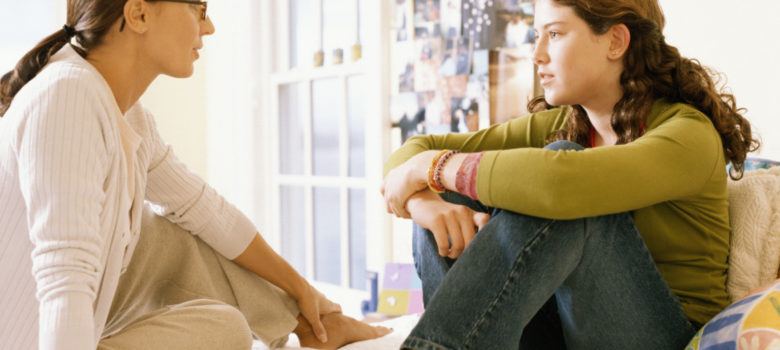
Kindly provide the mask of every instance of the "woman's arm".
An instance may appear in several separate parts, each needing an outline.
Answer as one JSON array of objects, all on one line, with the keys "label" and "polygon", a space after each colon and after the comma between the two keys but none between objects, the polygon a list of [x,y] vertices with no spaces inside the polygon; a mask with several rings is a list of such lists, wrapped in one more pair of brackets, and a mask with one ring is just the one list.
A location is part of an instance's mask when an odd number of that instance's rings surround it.
[{"label": "woman's arm", "polygon": [[309,322],[317,337],[322,343],[327,343],[327,334],[319,316],[335,312],[341,312],[340,306],[330,301],[314,288],[301,276],[280,256],[268,245],[261,235],[257,234],[244,252],[234,259],[236,263],[283,290],[297,302],[301,315]]},{"label": "woman's arm", "polygon": [[249,219],[200,178],[191,172],[175,157],[171,148],[162,141],[154,125],[153,117],[147,111],[146,116],[151,135],[152,161],[148,176],[147,189],[147,198],[163,210],[161,215],[197,235],[222,255],[254,273],[288,293],[297,303],[302,316],[310,323],[318,338],[323,342],[327,342],[327,336],[319,316],[326,313],[340,312],[340,307],[328,300],[312,287],[280,256],[265,242]]},{"label": "woman's arm", "polygon": [[115,206],[104,203],[106,197],[103,189],[111,158],[105,139],[109,137],[106,113],[99,108],[104,102],[99,99],[99,93],[88,84],[88,80],[73,74],[66,78],[55,82],[30,101],[31,109],[24,114],[15,145],[19,168],[20,188],[25,201],[30,238],[34,246],[32,254],[33,273],[36,283],[36,296],[39,301],[38,316],[38,348],[43,349],[94,349],[96,338],[93,306],[99,289],[100,274],[105,270],[101,259],[107,252],[103,251],[105,240],[110,239],[111,232],[101,232],[100,213]]}]

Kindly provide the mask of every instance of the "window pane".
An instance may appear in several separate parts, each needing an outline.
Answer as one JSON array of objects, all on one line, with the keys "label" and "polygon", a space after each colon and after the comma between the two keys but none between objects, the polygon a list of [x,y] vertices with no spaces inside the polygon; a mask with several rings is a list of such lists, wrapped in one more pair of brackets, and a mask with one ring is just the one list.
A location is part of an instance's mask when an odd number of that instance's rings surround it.
[{"label": "window pane", "polygon": [[59,11],[61,6],[43,0],[33,1],[4,1],[0,13],[0,45],[0,75],[4,74],[14,68],[17,62],[42,39],[60,29],[62,25]]},{"label": "window pane", "polygon": [[290,27],[290,51],[289,55],[290,59],[290,67],[311,67],[311,63],[315,52],[319,49],[316,44],[319,31],[315,26],[317,25],[316,16],[316,0],[290,0],[290,7],[289,11],[290,19],[289,23]]},{"label": "window pane", "polygon": [[339,79],[320,79],[313,82],[312,92],[313,96],[312,102],[313,106],[313,151],[314,175],[325,176],[338,176],[340,160],[339,155],[339,122],[342,110],[343,89]]},{"label": "window pane", "polygon": [[303,131],[307,118],[307,112],[304,107],[306,95],[306,84],[302,83],[295,83],[293,84],[280,86],[279,97],[279,126],[280,130],[279,137],[280,172],[283,174],[291,174],[300,175],[304,174],[304,146]]},{"label": "window pane", "polygon": [[350,244],[350,266],[351,288],[366,290],[366,253],[367,249],[366,242],[365,198],[365,190],[359,189],[349,189],[349,222]]},{"label": "window pane", "polygon": [[306,258],[305,257],[305,221],[302,220],[305,208],[303,187],[280,186],[280,212],[281,252],[282,256],[300,273],[305,275]]},{"label": "window pane", "polygon": [[341,279],[340,268],[340,206],[339,189],[335,188],[315,188],[313,193],[314,203],[315,276],[316,280],[323,282],[335,284],[340,284]]},{"label": "window pane", "polygon": [[357,5],[355,0],[323,0],[324,23],[323,32],[323,48],[326,55],[326,62],[332,62],[332,54],[334,49],[341,48],[343,51],[345,61],[349,61],[350,47],[357,42],[357,19],[356,15]]},{"label": "window pane", "polygon": [[348,106],[349,138],[349,176],[356,177],[361,177],[365,176],[365,115],[366,105],[364,96],[367,90],[365,82],[365,76],[353,76],[348,79],[348,89],[349,93]]}]

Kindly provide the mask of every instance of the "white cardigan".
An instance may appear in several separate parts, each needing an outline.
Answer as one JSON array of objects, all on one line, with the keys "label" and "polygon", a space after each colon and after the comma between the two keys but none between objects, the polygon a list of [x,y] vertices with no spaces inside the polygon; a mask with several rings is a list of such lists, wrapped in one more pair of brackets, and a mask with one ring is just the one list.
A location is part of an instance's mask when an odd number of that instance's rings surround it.
[{"label": "white cardigan", "polygon": [[[5,116],[0,119],[0,287],[0,349],[27,349],[36,347],[36,337],[39,349],[95,349],[102,334],[120,275],[128,265],[139,236],[141,215],[144,200],[151,202],[159,214],[197,235],[227,258],[236,258],[247,246],[258,231],[247,218],[177,160],[169,147],[159,137],[152,116],[137,103],[123,117],[108,85],[96,69],[67,44],[35,78],[20,91]],[[119,118],[124,118],[138,136],[130,146],[135,156],[133,167],[128,168],[120,139]],[[128,178],[134,177],[135,194],[128,194]]]}]

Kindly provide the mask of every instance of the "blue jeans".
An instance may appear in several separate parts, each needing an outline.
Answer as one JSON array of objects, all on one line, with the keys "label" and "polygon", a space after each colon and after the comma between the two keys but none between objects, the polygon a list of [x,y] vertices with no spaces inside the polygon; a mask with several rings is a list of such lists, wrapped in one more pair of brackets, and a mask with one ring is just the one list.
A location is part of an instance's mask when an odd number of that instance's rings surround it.
[{"label": "blue jeans", "polygon": [[[662,278],[629,213],[625,213],[572,220],[553,220],[534,217],[497,209],[492,211],[491,219],[456,261],[440,257],[435,241],[429,231],[416,226],[413,239],[415,265],[422,280],[426,311],[403,345],[403,349],[580,349],[683,349],[697,329],[688,321],[679,303]],[[492,210],[461,195],[446,193],[445,199],[486,213]],[[552,149],[583,149],[578,145],[567,142],[557,142],[546,147]]]}]

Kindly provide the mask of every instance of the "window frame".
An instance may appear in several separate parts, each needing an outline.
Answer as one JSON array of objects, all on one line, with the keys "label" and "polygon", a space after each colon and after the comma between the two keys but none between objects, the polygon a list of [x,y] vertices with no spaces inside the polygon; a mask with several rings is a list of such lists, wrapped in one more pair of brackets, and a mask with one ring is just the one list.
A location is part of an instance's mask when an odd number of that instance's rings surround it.
[{"label": "window frame", "polygon": [[[265,206],[266,228],[265,236],[271,246],[281,252],[281,217],[279,209],[281,186],[290,185],[303,186],[305,207],[303,213],[306,230],[306,267],[302,274],[310,280],[314,280],[313,189],[320,186],[340,188],[340,262],[341,280],[340,287],[349,289],[351,280],[349,226],[349,189],[365,190],[366,264],[367,271],[382,271],[385,263],[394,259],[392,220],[386,213],[379,190],[381,186],[383,161],[389,156],[391,128],[389,121],[389,68],[389,44],[386,34],[390,32],[390,19],[382,16],[392,5],[392,1],[361,1],[361,13],[366,16],[360,19],[365,25],[370,24],[363,39],[363,58],[354,64],[349,58],[349,48],[344,48],[345,58],[341,65],[326,65],[322,67],[290,67],[290,42],[291,38],[289,16],[290,0],[278,0],[264,3],[264,31],[273,39],[262,42],[259,52],[273,52],[271,59],[264,62],[265,66],[261,71],[268,72],[262,90],[266,91],[267,100],[261,112],[269,118],[263,118],[264,144],[267,154],[261,168],[267,172],[267,180],[264,185],[263,200],[267,202]],[[344,94],[339,122],[339,149],[341,159],[339,176],[316,176],[312,174],[312,139],[311,128],[313,112],[311,104],[312,83],[315,79],[339,78]],[[279,126],[279,100],[281,86],[294,83],[306,84],[306,98],[303,106],[305,123],[304,132],[304,175],[284,175],[280,173]],[[363,178],[349,177],[349,120],[347,86],[349,77],[363,74],[367,82],[379,82],[366,95],[366,107],[363,112],[372,118],[365,118],[365,169]],[[318,10],[322,0],[315,0],[315,6]]]}]

